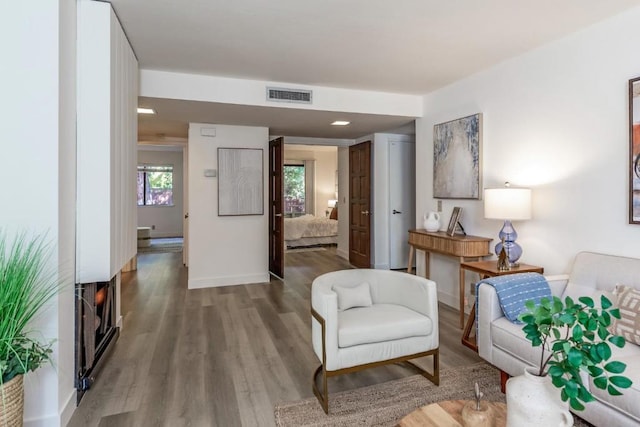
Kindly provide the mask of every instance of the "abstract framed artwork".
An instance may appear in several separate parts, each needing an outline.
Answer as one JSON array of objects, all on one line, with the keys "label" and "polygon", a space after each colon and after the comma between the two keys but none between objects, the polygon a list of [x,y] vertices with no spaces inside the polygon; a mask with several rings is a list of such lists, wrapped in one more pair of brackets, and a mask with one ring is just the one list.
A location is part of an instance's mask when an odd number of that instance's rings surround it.
[{"label": "abstract framed artwork", "polygon": [[629,80],[629,166],[629,224],[640,224],[640,77]]},{"label": "abstract framed artwork", "polygon": [[443,123],[434,125],[434,171],[433,190],[434,198],[447,199],[479,199],[481,184],[482,113],[472,115]]},{"label": "abstract framed artwork", "polygon": [[263,150],[247,148],[218,148],[218,216],[264,215],[263,157]]}]

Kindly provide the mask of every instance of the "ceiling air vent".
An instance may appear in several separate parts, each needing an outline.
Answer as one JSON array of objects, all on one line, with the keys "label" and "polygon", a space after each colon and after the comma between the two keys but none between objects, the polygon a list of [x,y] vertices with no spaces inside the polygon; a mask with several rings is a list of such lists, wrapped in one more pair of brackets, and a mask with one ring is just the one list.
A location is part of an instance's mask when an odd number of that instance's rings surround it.
[{"label": "ceiling air vent", "polygon": [[312,104],[312,91],[308,90],[295,89],[291,89],[271,87],[267,87],[267,100],[271,101],[297,103]]}]

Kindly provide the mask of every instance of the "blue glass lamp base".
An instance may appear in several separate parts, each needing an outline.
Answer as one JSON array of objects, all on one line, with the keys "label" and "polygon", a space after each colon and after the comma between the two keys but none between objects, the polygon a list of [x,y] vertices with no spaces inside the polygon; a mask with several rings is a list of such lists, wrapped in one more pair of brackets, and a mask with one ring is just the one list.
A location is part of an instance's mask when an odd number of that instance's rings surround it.
[{"label": "blue glass lamp base", "polygon": [[507,257],[511,266],[516,266],[519,259],[523,253],[521,246],[515,242],[518,236],[513,226],[509,220],[505,220],[504,224],[499,233],[500,242],[495,247],[495,252],[498,257],[503,247],[504,246]]}]

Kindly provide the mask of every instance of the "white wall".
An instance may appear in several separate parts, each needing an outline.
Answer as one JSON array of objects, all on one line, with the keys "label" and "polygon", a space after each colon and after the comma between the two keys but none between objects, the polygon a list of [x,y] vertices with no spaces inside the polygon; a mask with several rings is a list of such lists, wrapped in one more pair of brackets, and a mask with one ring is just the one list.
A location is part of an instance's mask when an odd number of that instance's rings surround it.
[{"label": "white wall", "polygon": [[[417,121],[416,218],[422,218],[423,213],[437,208],[432,193],[433,158],[432,131],[434,124],[480,112],[484,115],[483,155],[484,187],[497,187],[507,180],[516,186],[533,188],[533,220],[514,224],[519,234],[518,241],[524,249],[523,262],[543,266],[548,274],[567,272],[576,253],[585,250],[639,257],[640,226],[628,224],[628,79],[640,75],[640,56],[634,54],[640,35],[640,7],[630,11],[425,96],[425,117]],[[483,219],[483,201],[444,200],[443,221],[447,222],[453,206],[464,207],[462,222],[468,233],[496,238],[501,221]],[[457,263],[448,258],[433,255],[431,271],[443,301],[457,307],[458,272]]]},{"label": "white wall", "polygon": [[318,216],[325,216],[328,209],[328,200],[335,199],[336,172],[338,167],[337,160],[337,147],[321,147],[292,145],[284,144],[284,151],[285,165],[288,161],[303,160],[315,160],[315,177],[314,190],[315,212],[310,212]]},{"label": "white wall", "polygon": [[52,245],[51,268],[67,289],[54,300],[50,308],[34,327],[42,331],[45,338],[58,340],[53,345],[56,369],[46,366],[27,376],[25,383],[25,425],[65,426],[74,407],[73,394],[73,302],[75,182],[74,178],[75,162],[75,2],[37,0],[33,2],[3,2],[0,6],[0,16],[11,16],[0,28],[0,37],[8,42],[3,44],[3,65],[0,69],[0,108],[3,119],[0,124],[4,153],[0,162],[0,180],[12,183],[3,189],[3,202],[12,209],[0,209],[1,229],[11,237],[17,230],[26,230],[32,233],[47,233]]},{"label": "white wall", "polygon": [[182,148],[175,150],[168,151],[167,149],[157,150],[145,147],[139,147],[138,152],[138,164],[173,165],[173,206],[138,206],[138,226],[156,227],[151,230],[151,237],[172,237],[183,236],[183,157]]},{"label": "white wall", "polygon": [[[140,77],[141,81],[140,96],[189,100],[284,108],[310,110],[337,111],[417,117],[422,117],[421,96],[413,95],[304,85],[289,83],[230,78],[152,70],[141,70]],[[266,86],[270,86],[313,90],[313,104],[309,105],[297,103],[270,102],[266,100]]]},{"label": "white wall", "polygon": [[[188,288],[194,288],[268,282],[268,186],[268,129],[261,127],[249,127],[191,123],[189,127],[188,173],[189,187],[189,231],[188,249],[189,257]],[[218,147],[231,148],[256,148],[263,149],[264,205],[264,215],[234,216],[218,216],[218,178],[204,176],[204,169],[217,169],[217,151]],[[216,137],[200,136],[200,129],[215,127]]]},{"label": "white wall", "polygon": [[338,147],[338,171],[339,175],[338,180],[338,237],[337,254],[343,258],[349,260],[349,199],[350,195],[349,190],[349,147]]}]

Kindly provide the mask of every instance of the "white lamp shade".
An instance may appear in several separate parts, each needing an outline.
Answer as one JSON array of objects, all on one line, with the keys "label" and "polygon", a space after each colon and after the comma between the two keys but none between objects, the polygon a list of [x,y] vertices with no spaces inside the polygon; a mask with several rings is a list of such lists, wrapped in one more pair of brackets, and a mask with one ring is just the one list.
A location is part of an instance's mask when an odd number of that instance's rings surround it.
[{"label": "white lamp shade", "polygon": [[334,208],[336,206],[337,202],[338,201],[334,199],[330,199],[329,201],[328,199],[328,207],[330,208]]},{"label": "white lamp shade", "polygon": [[484,216],[488,219],[517,220],[526,220],[531,218],[531,189],[523,188],[508,188],[485,189],[484,194]]}]

